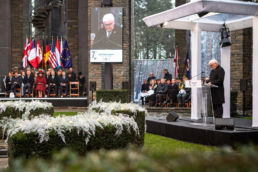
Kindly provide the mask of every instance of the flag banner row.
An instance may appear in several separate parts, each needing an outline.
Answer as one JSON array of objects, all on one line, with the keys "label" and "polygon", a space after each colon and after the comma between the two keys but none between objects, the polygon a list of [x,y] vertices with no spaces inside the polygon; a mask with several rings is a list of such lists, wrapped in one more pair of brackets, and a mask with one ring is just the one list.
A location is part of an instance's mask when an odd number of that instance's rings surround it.
[{"label": "flag banner row", "polygon": [[63,41],[65,42],[63,43],[62,37],[60,43],[59,42],[58,37],[55,44],[53,38],[50,46],[46,40],[46,44],[45,46],[45,41],[43,41],[43,48],[41,48],[39,39],[34,39],[30,39],[26,38],[22,60],[22,64],[23,68],[26,68],[29,64],[34,68],[38,69],[39,67],[46,68],[47,68],[47,66],[48,62],[53,69],[66,68],[72,67],[72,60],[70,56],[70,51],[69,49],[67,40]]}]

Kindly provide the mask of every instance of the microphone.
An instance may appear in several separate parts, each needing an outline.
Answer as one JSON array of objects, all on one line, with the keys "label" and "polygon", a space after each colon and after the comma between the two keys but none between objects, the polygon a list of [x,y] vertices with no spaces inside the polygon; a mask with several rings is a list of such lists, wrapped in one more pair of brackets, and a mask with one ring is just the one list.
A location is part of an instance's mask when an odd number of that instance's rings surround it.
[{"label": "microphone", "polygon": [[192,77],[190,78],[192,79],[199,76],[200,75],[206,72],[202,72],[200,73],[199,74]]}]

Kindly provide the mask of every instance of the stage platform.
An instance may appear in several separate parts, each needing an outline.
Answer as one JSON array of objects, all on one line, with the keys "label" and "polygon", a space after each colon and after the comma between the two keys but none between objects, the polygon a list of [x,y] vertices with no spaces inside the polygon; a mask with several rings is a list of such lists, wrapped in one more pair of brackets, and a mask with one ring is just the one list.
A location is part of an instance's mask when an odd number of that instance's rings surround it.
[{"label": "stage platform", "polygon": [[68,107],[66,106],[75,107],[84,107],[88,106],[88,98],[86,97],[62,97],[64,98],[56,97],[51,97],[47,98],[0,98],[0,101],[30,101],[34,100],[45,101],[52,103],[54,107]]},{"label": "stage platform", "polygon": [[146,120],[147,128],[147,132],[150,133],[172,138],[179,140],[206,145],[218,146],[227,145],[234,146],[238,144],[246,144],[253,143],[258,144],[258,129],[252,128],[251,125],[251,120],[244,119],[238,118],[234,118],[235,126],[235,130],[229,131],[231,130],[215,130],[215,126],[212,122],[212,118],[208,118],[207,124],[203,124],[201,120],[196,121],[189,118],[181,118],[176,122],[168,122],[163,119],[159,119],[151,117],[147,117]]}]

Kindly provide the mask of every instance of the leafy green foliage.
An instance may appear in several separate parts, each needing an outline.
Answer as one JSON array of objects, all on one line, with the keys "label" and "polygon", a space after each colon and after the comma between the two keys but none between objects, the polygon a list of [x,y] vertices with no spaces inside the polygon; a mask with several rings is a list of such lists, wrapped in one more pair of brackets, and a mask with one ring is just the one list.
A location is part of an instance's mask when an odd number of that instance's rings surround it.
[{"label": "leafy green foliage", "polygon": [[65,131],[64,134],[66,143],[65,144],[59,136],[57,132],[53,130],[49,132],[49,141],[40,143],[38,133],[26,133],[20,132],[16,134],[9,138],[8,143],[8,151],[9,163],[12,164],[13,160],[20,157],[27,159],[32,157],[37,158],[42,158],[46,159],[51,158],[52,153],[60,150],[64,148],[68,148],[82,155],[91,150],[97,150],[102,148],[105,149],[112,149],[125,148],[129,144],[138,145],[137,139],[137,135],[131,127],[130,132],[127,131],[126,126],[123,126],[122,134],[118,135],[116,134],[117,130],[115,126],[109,125],[108,126],[96,127],[95,135],[90,137],[90,138],[86,145],[85,137],[84,133],[81,132],[74,129],[70,131]]},{"label": "leafy green foliage", "polygon": [[104,102],[117,102],[126,103],[130,102],[130,95],[128,90],[97,90],[96,93],[96,97],[98,102],[102,100]]},{"label": "leafy green foliage", "polygon": [[75,153],[68,150],[64,150],[60,153],[53,156],[53,159],[47,160],[31,160],[28,162],[20,160],[16,161],[11,168],[7,169],[6,172],[35,172],[33,171],[42,172],[54,171],[57,172],[78,172],[93,171],[104,172],[108,171],[117,172],[125,172],[140,171],[157,172],[155,171],[164,172],[177,171],[182,172],[186,171],[197,172],[201,171],[218,172],[230,171],[239,172],[245,171],[248,172],[254,172],[258,170],[258,149],[254,147],[244,147],[236,151],[226,148],[220,149],[216,151],[208,151],[204,152],[200,151],[162,152],[157,153],[135,149],[120,150],[112,151],[106,151],[102,150],[97,152],[92,152],[83,157],[79,156]]}]

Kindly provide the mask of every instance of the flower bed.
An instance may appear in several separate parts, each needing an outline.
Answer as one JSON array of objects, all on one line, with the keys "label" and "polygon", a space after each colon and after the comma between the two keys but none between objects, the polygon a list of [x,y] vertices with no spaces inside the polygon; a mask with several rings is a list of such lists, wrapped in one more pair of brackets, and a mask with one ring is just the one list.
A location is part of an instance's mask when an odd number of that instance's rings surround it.
[{"label": "flower bed", "polygon": [[36,117],[30,120],[26,119],[11,119],[3,126],[6,130],[8,142],[9,163],[12,163],[13,159],[20,157],[28,158],[33,157],[50,158],[53,152],[58,151],[65,147],[73,150],[82,155],[91,150],[102,149],[100,148],[108,149],[125,148],[129,143],[138,145],[137,139],[139,135],[139,130],[137,125],[133,118],[118,114],[117,116],[105,114],[100,115],[97,113],[91,112],[74,116],[66,116],[56,117],[42,116]]},{"label": "flower bed", "polygon": [[99,113],[106,113],[115,115],[118,114],[124,114],[130,116],[128,117],[133,117],[137,124],[139,128],[139,132],[140,134],[138,140],[139,144],[142,145],[144,144],[145,123],[145,115],[147,115],[147,113],[146,109],[142,107],[137,104],[131,103],[127,103],[109,102],[110,103],[102,102],[93,102],[93,103],[89,105],[89,111],[95,111]]},{"label": "flower bed", "polygon": [[29,102],[19,101],[8,101],[6,102],[0,102],[0,119],[7,118],[30,118],[34,116],[38,116],[41,114],[47,114],[52,116],[54,112],[54,109],[52,104],[47,102],[33,101]]}]

